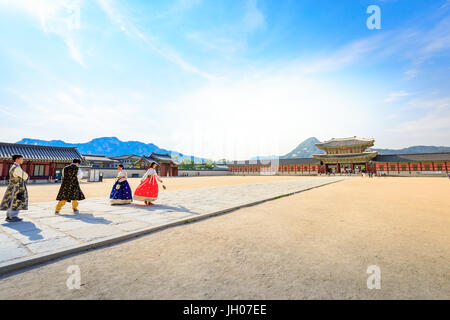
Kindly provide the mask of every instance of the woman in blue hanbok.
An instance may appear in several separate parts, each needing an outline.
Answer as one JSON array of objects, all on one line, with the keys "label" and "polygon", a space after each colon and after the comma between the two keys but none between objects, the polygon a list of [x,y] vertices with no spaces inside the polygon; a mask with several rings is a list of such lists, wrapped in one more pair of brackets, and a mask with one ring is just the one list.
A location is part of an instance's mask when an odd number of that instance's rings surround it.
[{"label": "woman in blue hanbok", "polygon": [[127,204],[132,202],[132,192],[129,184],[127,180],[127,173],[123,169],[123,165],[119,165],[118,168],[119,171],[117,175],[117,179],[112,189],[110,196],[111,204]]}]

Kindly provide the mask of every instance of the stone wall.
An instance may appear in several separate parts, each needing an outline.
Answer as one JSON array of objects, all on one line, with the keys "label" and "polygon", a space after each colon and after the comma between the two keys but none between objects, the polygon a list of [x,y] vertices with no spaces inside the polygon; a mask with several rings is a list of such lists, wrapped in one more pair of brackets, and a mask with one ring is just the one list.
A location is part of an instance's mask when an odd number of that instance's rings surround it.
[{"label": "stone wall", "polygon": [[224,176],[231,175],[231,172],[224,170],[180,170],[178,171],[178,175],[179,177],[186,176]]},{"label": "stone wall", "polygon": [[434,177],[432,176],[438,177],[447,176],[447,173],[444,171],[410,171],[412,172],[406,171],[383,171],[377,170],[376,176],[377,175],[378,176],[382,175],[391,176],[402,176],[407,177],[411,176],[416,177]]}]

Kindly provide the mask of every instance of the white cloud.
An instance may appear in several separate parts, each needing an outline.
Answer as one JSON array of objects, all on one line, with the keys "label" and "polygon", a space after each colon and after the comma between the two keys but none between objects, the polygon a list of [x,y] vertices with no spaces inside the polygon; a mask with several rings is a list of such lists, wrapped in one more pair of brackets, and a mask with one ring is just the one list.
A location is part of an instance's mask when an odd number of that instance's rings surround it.
[{"label": "white cloud", "polygon": [[247,0],[246,7],[246,12],[243,20],[243,24],[247,32],[253,32],[257,30],[258,29],[265,27],[265,18],[263,14],[260,10],[257,5],[257,0]]},{"label": "white cloud", "polygon": [[433,99],[417,99],[408,103],[408,109],[417,108],[423,109],[424,113],[418,116],[413,119],[401,122],[389,131],[398,136],[399,135],[405,140],[413,139],[414,144],[425,143],[433,138],[434,144],[448,145],[450,136],[450,97],[445,98]]},{"label": "white cloud", "polygon": [[81,0],[61,0],[57,1],[51,0],[24,0],[20,1],[8,0],[1,0],[0,5],[5,5],[13,8],[17,8],[25,11],[39,21],[39,25],[44,32],[54,34],[62,38],[69,50],[69,55],[78,63],[84,67],[86,67],[81,50],[75,40],[75,32],[81,28],[80,23]]},{"label": "white cloud", "polygon": [[384,99],[383,102],[391,102],[396,101],[400,99],[411,95],[407,92],[403,90],[402,91],[394,92],[390,93],[387,98]]},{"label": "white cloud", "polygon": [[125,10],[119,8],[113,0],[97,0],[100,6],[110,19],[114,23],[126,34],[131,37],[136,38],[142,41],[154,52],[165,59],[177,65],[182,69],[186,71],[200,76],[207,79],[213,79],[213,76],[199,69],[183,59],[179,53],[155,37],[146,35],[133,23],[131,18],[123,12]]},{"label": "white cloud", "polygon": [[257,0],[247,0],[244,5],[243,13],[234,21],[219,25],[214,25],[209,28],[198,30],[189,30],[186,34],[186,38],[194,42],[202,49],[208,51],[221,54],[223,59],[231,60],[233,56],[238,54],[246,49],[248,38],[258,31],[266,29],[266,20],[264,14],[258,7]]},{"label": "white cloud", "polygon": [[319,57],[315,57],[311,59],[303,59],[298,64],[298,70],[303,73],[310,74],[333,71],[341,69],[361,61],[364,59],[371,59],[370,55],[375,53],[378,48],[382,46],[385,35],[380,35],[356,40],[345,45],[330,54],[326,52],[325,56]]}]

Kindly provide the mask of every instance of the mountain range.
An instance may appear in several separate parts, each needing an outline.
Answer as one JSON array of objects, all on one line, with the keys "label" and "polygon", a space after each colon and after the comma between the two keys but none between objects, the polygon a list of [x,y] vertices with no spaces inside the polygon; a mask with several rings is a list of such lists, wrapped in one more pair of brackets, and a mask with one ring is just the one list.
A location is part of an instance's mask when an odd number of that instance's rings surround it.
[{"label": "mountain range", "polygon": [[25,138],[16,143],[22,144],[65,147],[76,147],[81,154],[93,154],[109,156],[117,156],[131,154],[149,156],[152,152],[165,154],[167,153],[174,157],[178,157],[179,162],[185,159],[193,159],[196,163],[208,160],[206,159],[183,154],[181,153],[161,148],[151,142],[147,144],[139,141],[122,141],[115,137],[100,137],[102,138],[97,138],[85,143],[68,143],[61,140],[49,140],[51,141],[44,140]]},{"label": "mountain range", "polygon": [[[167,153],[174,157],[178,157],[179,162],[185,159],[191,160],[192,159],[197,163],[206,161],[208,159],[201,158],[162,148],[152,143],[147,144],[139,141],[122,141],[115,137],[100,137],[85,143],[68,143],[61,140],[44,140],[25,138],[16,143],[23,144],[68,147],[77,147],[80,154],[98,154],[108,156],[117,156],[129,154],[144,155],[149,155],[153,152],[158,153]],[[292,158],[308,158],[317,153],[323,153],[323,151],[317,148],[314,144],[320,142],[316,137],[310,137],[302,142],[290,152],[284,155],[278,157],[283,159]],[[378,154],[400,154],[423,153],[450,152],[450,147],[440,146],[412,146],[407,148],[397,149],[380,149],[370,148],[380,153]],[[262,156],[252,157],[251,160],[277,158],[276,154],[269,156]]]}]

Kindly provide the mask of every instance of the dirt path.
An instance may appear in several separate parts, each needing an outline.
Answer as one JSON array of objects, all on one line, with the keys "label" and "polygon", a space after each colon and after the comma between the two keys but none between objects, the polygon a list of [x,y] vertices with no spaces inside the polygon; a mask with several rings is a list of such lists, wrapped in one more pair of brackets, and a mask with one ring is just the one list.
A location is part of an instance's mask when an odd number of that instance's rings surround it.
[{"label": "dirt path", "polygon": [[[169,229],[109,247],[70,257],[5,278],[0,280],[0,299],[20,298],[25,299],[145,299],[299,299],[330,298],[357,299],[361,298],[386,299],[399,298],[450,299],[450,180],[438,178],[355,178],[202,221]],[[381,290],[368,290],[366,285],[367,275],[366,270],[369,265],[378,265],[381,270]],[[68,290],[66,267],[77,264],[81,270],[81,290]]]}]

